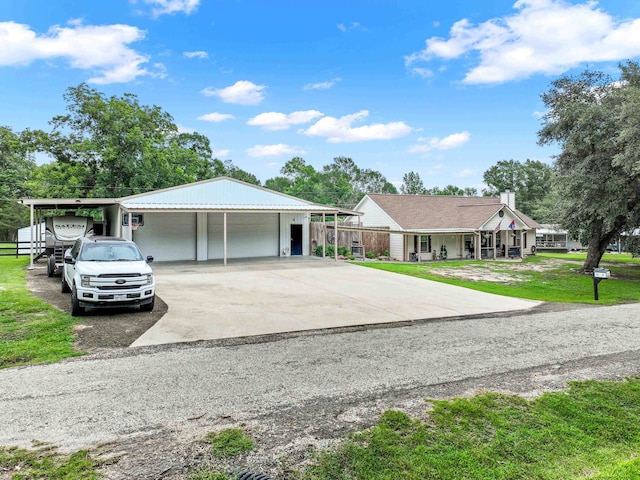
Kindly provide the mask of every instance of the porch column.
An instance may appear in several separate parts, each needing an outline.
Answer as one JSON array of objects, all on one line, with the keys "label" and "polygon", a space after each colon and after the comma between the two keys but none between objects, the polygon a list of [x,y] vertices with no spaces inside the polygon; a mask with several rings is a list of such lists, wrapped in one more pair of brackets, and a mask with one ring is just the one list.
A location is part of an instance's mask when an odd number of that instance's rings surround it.
[{"label": "porch column", "polygon": [[34,207],[33,202],[30,206],[30,263],[29,268],[33,270],[34,250]]},{"label": "porch column", "polygon": [[322,214],[322,226],[321,230],[322,234],[322,254],[323,260],[326,256],[326,219],[324,211]]},{"label": "porch column", "polygon": [[338,243],[337,216],[337,211],[334,215],[334,234],[335,232],[334,239],[334,260],[337,261],[338,251]]},{"label": "porch column", "polygon": [[493,250],[493,259],[496,260],[497,258],[496,236],[496,231],[494,230],[492,235],[492,239],[493,243],[492,242]]},{"label": "porch column", "polygon": [[227,212],[223,212],[223,265],[226,266],[227,264]]},{"label": "porch column", "polygon": [[524,258],[524,237],[525,233],[522,229],[520,232],[520,258]]}]

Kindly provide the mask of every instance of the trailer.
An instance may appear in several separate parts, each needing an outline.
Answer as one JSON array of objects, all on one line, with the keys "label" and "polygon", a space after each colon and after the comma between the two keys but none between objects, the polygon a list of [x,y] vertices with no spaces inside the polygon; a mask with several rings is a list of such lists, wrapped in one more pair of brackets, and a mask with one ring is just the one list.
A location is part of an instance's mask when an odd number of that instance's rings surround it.
[{"label": "trailer", "polygon": [[66,250],[72,246],[77,238],[94,233],[103,233],[101,232],[94,232],[94,222],[91,217],[75,216],[66,215],[68,216],[57,216],[45,217],[45,252],[47,256],[47,272],[49,277],[61,274],[64,266],[64,254]]}]

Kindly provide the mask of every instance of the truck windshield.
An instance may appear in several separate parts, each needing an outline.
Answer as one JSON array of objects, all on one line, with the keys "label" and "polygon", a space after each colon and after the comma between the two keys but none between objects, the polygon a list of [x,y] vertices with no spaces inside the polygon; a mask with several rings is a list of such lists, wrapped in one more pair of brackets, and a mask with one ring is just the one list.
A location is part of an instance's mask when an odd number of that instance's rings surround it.
[{"label": "truck windshield", "polygon": [[86,243],[79,256],[79,260],[84,261],[142,261],[143,259],[138,249],[133,244],[118,244],[96,243],[94,244]]}]

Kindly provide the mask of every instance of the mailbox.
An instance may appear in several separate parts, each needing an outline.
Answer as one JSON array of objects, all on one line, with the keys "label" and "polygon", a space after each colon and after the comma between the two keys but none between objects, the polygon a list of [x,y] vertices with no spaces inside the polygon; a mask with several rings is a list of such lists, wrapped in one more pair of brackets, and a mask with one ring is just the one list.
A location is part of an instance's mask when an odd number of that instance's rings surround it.
[{"label": "mailbox", "polygon": [[594,268],[593,272],[594,292],[594,298],[597,302],[599,300],[598,289],[598,283],[605,279],[609,279],[611,275],[609,269],[599,268]]}]

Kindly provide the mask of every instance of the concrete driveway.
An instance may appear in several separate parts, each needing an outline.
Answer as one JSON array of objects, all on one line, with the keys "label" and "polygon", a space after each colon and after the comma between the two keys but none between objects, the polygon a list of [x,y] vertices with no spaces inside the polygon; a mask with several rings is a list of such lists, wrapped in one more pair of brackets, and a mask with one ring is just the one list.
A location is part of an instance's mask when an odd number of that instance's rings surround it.
[{"label": "concrete driveway", "polygon": [[541,302],[499,296],[340,262],[312,258],[238,262],[225,266],[208,263],[168,263],[155,265],[157,293],[168,305],[168,313],[130,346],[137,346],[227,338],[424,319],[520,310],[531,308]]}]

